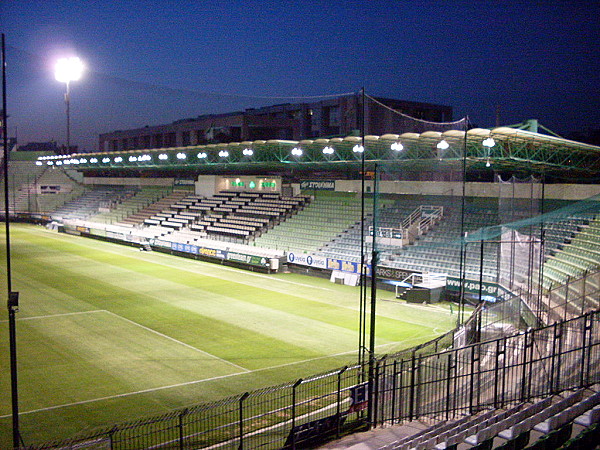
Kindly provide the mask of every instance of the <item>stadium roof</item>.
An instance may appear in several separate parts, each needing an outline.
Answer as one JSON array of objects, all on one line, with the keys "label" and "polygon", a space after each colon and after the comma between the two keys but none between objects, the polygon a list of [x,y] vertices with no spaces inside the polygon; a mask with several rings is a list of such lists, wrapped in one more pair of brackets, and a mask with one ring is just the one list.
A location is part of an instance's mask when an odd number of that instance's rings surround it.
[{"label": "stadium roof", "polygon": [[215,173],[242,170],[288,170],[294,167],[326,170],[359,168],[364,160],[366,164],[380,163],[396,167],[403,171],[444,170],[461,170],[464,164],[467,170],[524,171],[532,173],[559,174],[575,178],[596,177],[600,172],[600,147],[528,131],[505,127],[490,129],[475,128],[466,132],[466,140],[464,130],[430,131],[421,133],[387,134],[380,136],[348,136],[343,138],[319,139],[298,141],[282,140],[261,140],[182,147],[79,154],[39,157],[37,164],[74,166],[78,169],[92,170],[145,169],[189,169],[202,173]]}]

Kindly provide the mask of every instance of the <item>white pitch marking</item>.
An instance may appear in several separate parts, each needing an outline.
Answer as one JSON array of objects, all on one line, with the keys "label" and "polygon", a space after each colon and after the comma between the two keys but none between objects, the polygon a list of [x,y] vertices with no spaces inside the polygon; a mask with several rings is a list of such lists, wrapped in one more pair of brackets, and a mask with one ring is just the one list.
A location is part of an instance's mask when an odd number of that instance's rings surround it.
[{"label": "white pitch marking", "polygon": [[[335,357],[355,353],[357,350],[353,350],[335,354],[327,355],[268,367],[252,370],[244,369],[248,372],[228,374],[199,380],[195,380],[171,385],[163,386],[136,391],[124,393],[103,397],[47,407],[28,411],[20,412],[21,415],[30,414],[85,404],[142,394],[186,386],[247,374],[271,370],[288,366],[300,364],[317,360]],[[416,338],[412,338],[406,340],[379,345],[376,347],[381,347],[408,342]],[[10,414],[5,415],[1,415],[0,419],[11,418]]]},{"label": "white pitch marking", "polygon": [[[195,381],[181,383],[168,386],[163,386],[155,388],[151,388],[134,392],[130,392],[92,399],[84,400],[71,403],[52,406],[28,411],[20,412],[20,415],[42,412],[90,403],[135,395],[178,387],[199,383],[206,381],[216,380],[222,378],[224,378],[236,375],[240,375],[240,373],[235,374],[229,374],[210,378],[202,380],[193,380]],[[11,415],[2,415],[0,419],[12,417]]]},{"label": "white pitch marking", "polygon": [[[58,317],[77,315],[96,313],[103,312],[108,312],[105,310],[91,310],[89,311],[85,311],[65,313],[52,314],[39,316],[35,316],[27,317],[17,318],[17,321],[22,321],[38,319],[42,319]],[[8,320],[1,320],[0,322],[8,322]]]}]

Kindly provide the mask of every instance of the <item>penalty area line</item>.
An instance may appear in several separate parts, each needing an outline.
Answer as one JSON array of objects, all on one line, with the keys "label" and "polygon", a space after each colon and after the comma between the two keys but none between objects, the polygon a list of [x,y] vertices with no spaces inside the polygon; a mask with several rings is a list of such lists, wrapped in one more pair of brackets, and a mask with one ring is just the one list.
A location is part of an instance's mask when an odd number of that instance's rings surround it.
[{"label": "penalty area line", "polygon": [[[17,321],[22,321],[42,319],[70,316],[79,315],[98,313],[103,312],[108,312],[105,310],[92,310],[88,311],[85,311],[65,313],[51,314],[47,315],[35,316],[16,318]],[[0,322],[8,322],[8,320],[0,320]]]},{"label": "penalty area line", "polygon": [[250,370],[212,354],[176,339],[172,337],[140,324],[110,311],[106,310],[105,312],[118,318],[131,324],[153,333],[161,337],[203,354],[222,362],[232,366],[245,372],[250,372]]}]

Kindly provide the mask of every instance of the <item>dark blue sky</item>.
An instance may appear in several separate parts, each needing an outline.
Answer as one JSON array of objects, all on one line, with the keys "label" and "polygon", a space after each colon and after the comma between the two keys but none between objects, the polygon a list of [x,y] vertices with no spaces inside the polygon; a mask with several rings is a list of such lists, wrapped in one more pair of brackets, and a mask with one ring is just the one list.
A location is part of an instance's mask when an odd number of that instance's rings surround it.
[{"label": "dark blue sky", "polygon": [[559,133],[600,127],[600,1],[565,1],[336,1],[55,1],[1,0],[0,5],[0,29],[7,39],[9,135],[17,134],[20,144],[32,141],[65,140],[64,86],[54,80],[53,65],[57,57],[72,53],[82,57],[88,69],[83,79],[72,84],[72,143],[86,150],[96,150],[98,133],[162,123],[197,115],[300,100],[286,97],[355,92],[364,86],[370,95],[453,105],[456,118],[466,115],[478,126],[493,127],[498,106],[502,125],[533,118]]}]

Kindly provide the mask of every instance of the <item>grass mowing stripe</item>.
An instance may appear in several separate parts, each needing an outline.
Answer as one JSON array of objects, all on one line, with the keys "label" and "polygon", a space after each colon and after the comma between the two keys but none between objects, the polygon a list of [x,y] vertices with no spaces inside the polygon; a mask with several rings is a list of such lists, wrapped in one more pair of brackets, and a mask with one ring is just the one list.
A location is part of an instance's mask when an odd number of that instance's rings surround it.
[{"label": "grass mowing stripe", "polygon": [[[191,270],[189,264],[195,264],[210,272],[214,276],[230,282],[231,278],[222,275],[223,272],[232,272],[247,278],[258,278],[281,284],[299,286],[315,290],[322,290],[332,294],[338,291],[329,287],[320,286],[286,279],[276,278],[271,275],[266,275],[232,267],[196,260],[193,262],[185,258],[175,257],[167,253],[157,252],[152,254],[152,256],[159,259],[164,259],[170,262],[161,262],[160,264],[179,270]],[[88,239],[83,239],[67,234],[60,234],[43,229],[35,228],[31,228],[27,231],[32,235],[43,235],[44,238],[67,241],[73,245],[84,247],[98,248],[99,241]],[[110,253],[117,254],[121,256],[126,252],[132,248],[130,247],[124,247],[118,244],[103,242],[100,244],[105,252]],[[149,255],[146,253],[140,255],[134,252],[138,256],[129,256],[138,259],[141,257],[145,258]],[[178,261],[181,264],[173,264]]]},{"label": "grass mowing stripe", "polygon": [[[335,323],[336,316],[341,323],[341,313],[329,314],[324,305],[312,301],[319,309],[319,314],[297,314],[305,308],[301,298],[268,292],[254,287],[250,293],[244,292],[249,287],[235,283],[224,284],[221,280],[210,277],[201,277],[197,275],[183,274],[178,277],[176,272],[165,274],[154,273],[162,267],[153,264],[152,276],[142,272],[132,272],[124,267],[119,267],[102,278],[110,278],[112,286],[133,284],[132,290],[138,291],[140,286],[156,286],[151,296],[172,302],[201,314],[241,327],[260,330],[264,334],[276,339],[286,341],[294,345],[307,347],[322,346],[322,351],[326,353],[354,346],[356,320],[353,315],[346,318],[352,323],[347,327]],[[85,275],[97,274],[99,270],[97,260],[103,261],[106,255],[101,254],[99,258],[94,258],[93,263],[86,259],[78,256],[72,260],[74,272]],[[61,261],[65,255],[57,252],[52,252],[42,258],[47,266],[61,266],[54,259],[55,253]],[[260,302],[252,301],[253,297],[268,301],[269,305],[257,308]],[[88,252],[87,257],[95,257],[97,252]],[[194,298],[194,300],[183,303],[181,299]],[[178,280],[176,284],[169,280],[169,276]],[[341,309],[343,313],[349,314],[349,311]],[[147,265],[142,260],[138,265]],[[286,306],[279,309],[278,304]],[[198,301],[198,295],[202,301]]]},{"label": "grass mowing stripe", "polygon": [[[235,373],[175,384],[171,385],[152,388],[131,392],[124,393],[103,397],[85,400],[66,404],[58,405],[27,411],[21,411],[20,414],[26,415],[58,409],[86,404],[131,396],[186,386],[208,382],[226,378],[236,377],[248,373],[254,373],[276,369],[301,364],[312,361],[346,355],[354,352],[343,352],[332,355],[325,355],[320,357],[312,358],[308,360],[299,361],[277,365],[275,366],[252,370],[247,370],[243,373]],[[7,414],[5,415],[0,415],[0,419],[5,419],[12,416]],[[384,344],[377,347],[384,347],[391,344]],[[407,340],[417,340],[417,338]],[[391,343],[392,345],[399,343]]]},{"label": "grass mowing stripe", "polygon": [[229,361],[227,361],[217,356],[211,354],[188,344],[171,337],[152,329],[131,320],[123,317],[110,311],[104,311],[120,319],[128,322],[143,329],[156,334],[164,338],[172,341],[196,351],[211,357],[219,360],[227,364],[233,365],[233,366],[242,370],[242,371],[249,372],[250,370]]},{"label": "grass mowing stripe", "polygon": [[[165,269],[163,265],[144,261],[128,256],[116,260],[105,251],[85,252],[85,248],[78,248],[80,244],[76,244],[71,248],[66,249],[73,255],[83,255],[96,261],[116,266],[123,270],[132,270],[139,274],[147,274],[156,279],[171,280],[177,277],[178,283],[214,294],[227,295],[235,294],[237,299],[274,309],[337,326],[342,326],[355,333],[357,332],[357,307],[340,306],[286,294],[284,302],[279,296],[268,295],[264,286],[259,286],[230,282],[225,284],[211,276],[197,274],[169,268]],[[404,318],[392,318],[380,315],[378,318],[382,326],[391,331],[404,328],[398,326],[398,322],[406,323],[417,326],[431,328],[431,322],[427,323]],[[411,330],[407,329],[405,334],[420,333],[419,329],[415,328]],[[390,336],[391,341],[401,340],[404,336]],[[336,313],[331,314],[332,307]],[[190,261],[189,265],[195,264]]]},{"label": "grass mowing stripe", "polygon": [[[293,360],[305,359],[309,356],[318,356],[323,353],[314,352],[304,347],[291,345],[260,332],[238,327],[198,312],[183,308],[179,305],[162,302],[155,297],[124,288],[60,267],[53,268],[43,263],[30,260],[21,262],[34,279],[51,284],[57,275],[57,270],[62,279],[78,279],[78,284],[62,283],[54,288],[67,295],[76,297],[84,295],[80,286],[85,286],[85,297],[87,303],[99,309],[106,309],[168,335],[227,360],[249,368],[246,364],[252,364],[251,368],[269,364],[269,357],[277,353]],[[100,265],[96,272],[102,271]]]},{"label": "grass mowing stripe", "polygon": [[[228,281],[227,285],[233,285],[231,281],[223,275],[223,270],[235,271],[237,280],[234,284],[256,288],[262,292],[272,290],[288,297],[287,286],[282,289],[275,288],[277,284],[287,283],[287,279],[282,281],[281,276],[298,278],[303,276],[296,274],[260,275],[259,276],[270,280],[270,286],[263,283],[257,285],[255,279],[251,282],[242,280],[259,275],[253,273],[203,262],[193,261],[164,254],[132,252],[131,248],[65,235],[34,229],[44,237],[50,236],[52,241],[59,242],[64,241],[69,243],[69,250],[79,254],[90,248],[96,250],[101,249],[102,253],[118,254],[122,257],[118,260],[108,256],[109,264],[119,264],[120,260],[124,262],[130,259],[173,268],[177,274],[186,273],[202,277],[216,278]],[[333,292],[332,288],[313,287],[307,291],[300,289],[304,300],[327,305],[336,308],[345,308],[349,310],[349,329],[356,331],[356,319],[358,312],[358,308],[355,289],[347,286],[336,286],[337,290],[343,290],[353,298],[349,304],[346,298],[319,291],[320,288]],[[385,320],[399,320],[405,323],[431,328],[431,322],[426,315],[414,310],[410,304],[400,304],[396,301],[389,305],[383,304],[378,307],[378,319]],[[437,323],[452,328],[454,323],[451,317],[445,317],[441,314],[436,318]],[[309,316],[309,310],[304,306],[295,309],[295,314]],[[381,291],[380,295],[389,296],[388,300],[393,298],[393,293]],[[123,263],[118,266],[129,269],[136,266]],[[152,274],[155,278],[167,273],[162,272]],[[209,287],[212,283],[203,278],[203,282]],[[295,283],[300,286],[311,286],[306,283]],[[280,302],[281,305],[289,305],[291,302]],[[339,311],[333,316],[341,318]],[[260,300],[261,296],[253,296],[254,299]],[[327,282],[316,278],[315,282]],[[156,256],[160,257],[160,262],[156,262]],[[171,264],[164,264],[165,260],[169,260]],[[428,306],[429,312],[435,307]],[[181,264],[171,265],[181,261]],[[151,257],[154,261],[147,261]],[[398,340],[399,336],[392,339]],[[310,299],[305,298],[310,295]]]},{"label": "grass mowing stripe", "polygon": [[[333,314],[329,305],[292,296],[270,295],[263,290],[255,287],[251,288],[237,283],[229,283],[225,284],[213,277],[206,277],[183,272],[185,276],[178,276],[178,283],[183,282],[195,289],[199,289],[198,284],[202,289],[201,294],[205,295],[205,289],[209,289],[206,294],[221,295],[225,289],[231,294],[233,293],[247,303],[264,306],[272,310],[283,311],[291,315],[291,322],[288,327],[284,325],[285,317],[274,313],[268,314],[268,310],[262,311],[265,318],[272,317],[271,323],[280,323],[284,326],[273,330],[271,336],[282,340],[281,334],[291,340],[292,331],[285,333],[286,329],[293,330],[301,334],[295,338],[294,344],[308,342],[304,336],[311,332],[325,334],[324,338],[318,339],[319,345],[324,343],[331,344],[332,336],[338,339],[344,337],[338,332],[329,332],[319,324],[325,323],[338,327],[342,326],[356,334],[356,318],[354,310],[334,307]],[[380,318],[378,326],[379,336],[386,335],[386,342],[404,341],[408,336],[429,336],[431,327],[409,326],[387,318]],[[115,259],[112,254],[100,251],[87,251],[86,257],[94,257],[94,261],[99,261],[114,266]],[[153,263],[148,286],[170,276],[176,277],[177,273],[181,275],[181,271],[175,271],[171,274],[157,273],[161,266]],[[256,329],[257,324],[261,330],[270,330],[272,326],[264,320],[252,326]],[[314,326],[308,322],[297,320],[298,316],[318,321]],[[120,269],[118,273],[126,271],[126,263],[118,259]],[[231,304],[233,311],[241,310],[241,304]],[[59,260],[64,258],[64,253],[56,251],[50,253],[59,255]],[[132,279],[140,278],[140,273],[136,272],[131,275]],[[346,341],[354,345],[352,336],[347,336]],[[218,317],[222,320],[232,322],[228,317]],[[246,326],[246,318],[244,314],[242,326]],[[143,265],[146,261],[136,261],[138,265]],[[86,266],[79,260],[77,266]],[[332,348],[326,348],[325,352],[331,352]],[[40,245],[35,245],[31,249],[37,249]],[[190,274],[193,278],[186,282]],[[183,291],[179,290],[176,295],[180,295]],[[80,254],[80,249],[74,254]],[[251,313],[259,313],[254,311],[247,311]],[[240,322],[234,324],[240,327]],[[299,331],[303,326],[305,330]],[[381,343],[380,337],[377,343]]]}]

